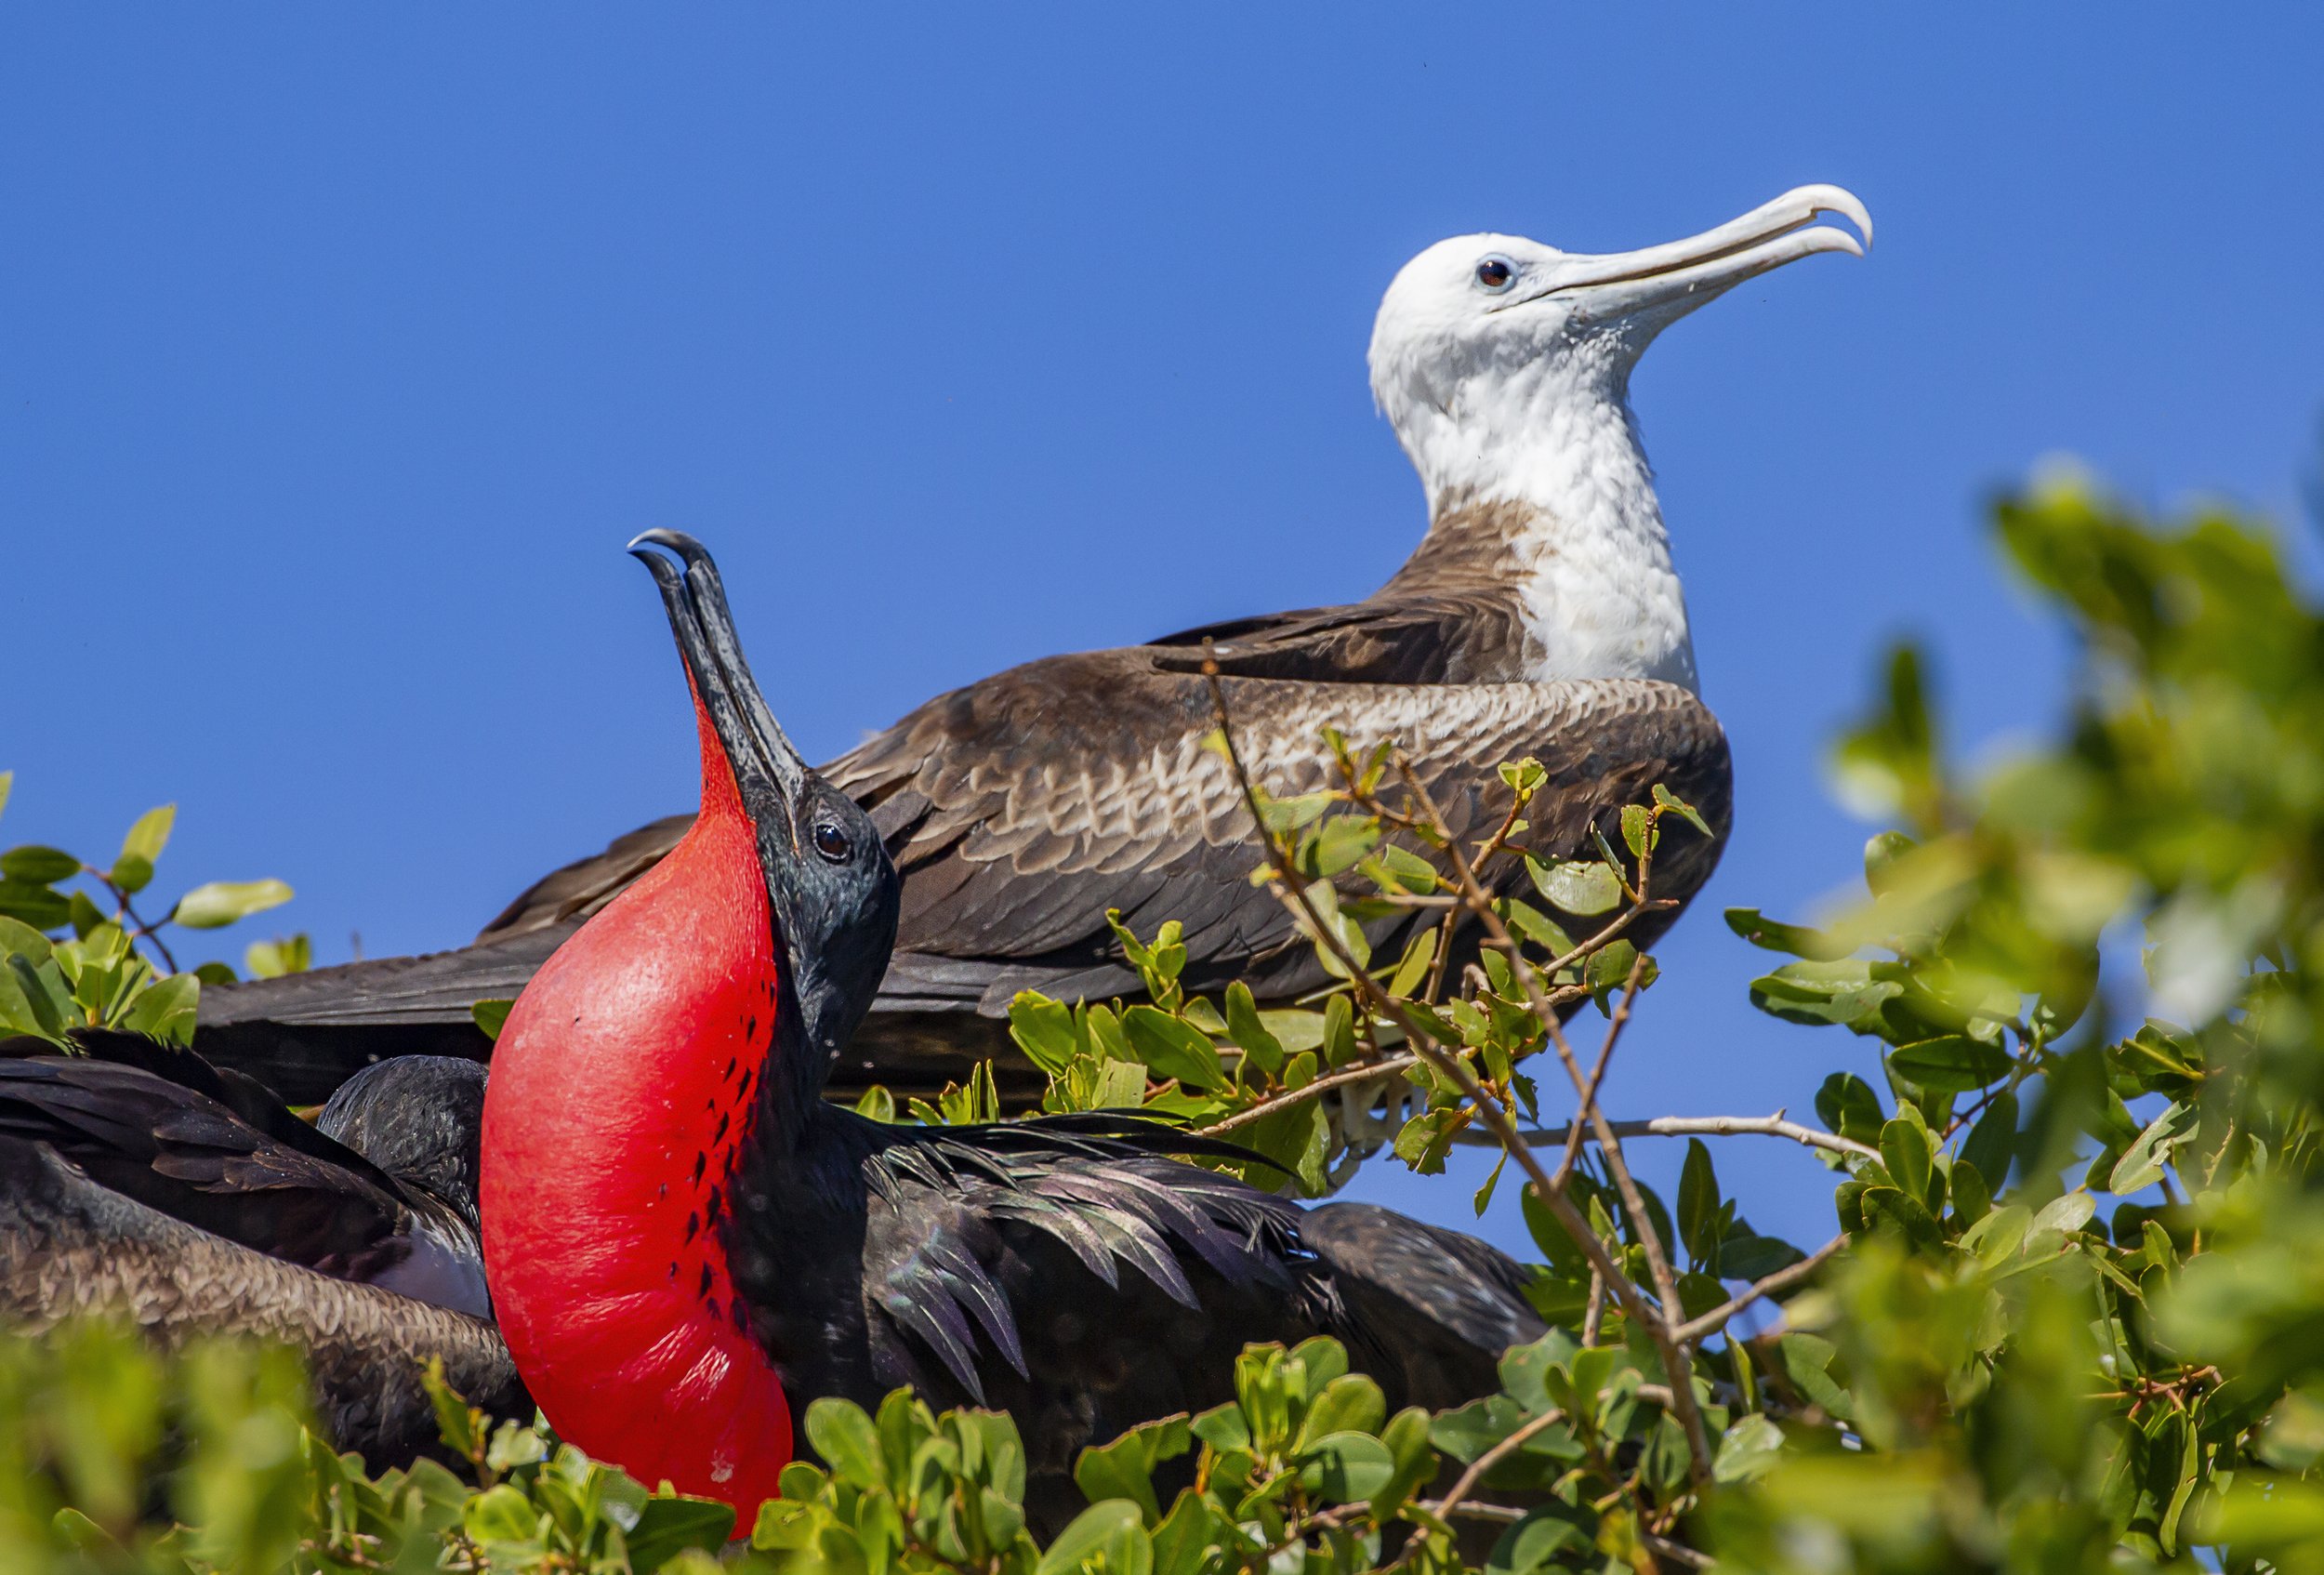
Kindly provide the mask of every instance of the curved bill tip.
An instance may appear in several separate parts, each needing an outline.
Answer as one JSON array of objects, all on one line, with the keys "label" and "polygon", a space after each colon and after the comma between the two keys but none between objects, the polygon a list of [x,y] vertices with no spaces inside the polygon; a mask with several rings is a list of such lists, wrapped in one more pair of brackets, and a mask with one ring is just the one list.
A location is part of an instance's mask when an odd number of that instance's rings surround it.
[{"label": "curved bill tip", "polygon": [[698,539],[684,532],[656,526],[640,533],[627,544],[626,550],[634,556],[649,560],[651,555],[640,549],[647,547],[660,547],[673,553],[689,566],[708,560],[708,551]]},{"label": "curved bill tip", "polygon": [[1827,213],[1838,215],[1853,224],[1860,236],[1861,245],[1849,249],[1860,257],[1873,245],[1873,222],[1866,205],[1852,192],[1843,188],[1829,184],[1814,184],[1796,189],[1789,196],[1807,205],[1811,217]]}]

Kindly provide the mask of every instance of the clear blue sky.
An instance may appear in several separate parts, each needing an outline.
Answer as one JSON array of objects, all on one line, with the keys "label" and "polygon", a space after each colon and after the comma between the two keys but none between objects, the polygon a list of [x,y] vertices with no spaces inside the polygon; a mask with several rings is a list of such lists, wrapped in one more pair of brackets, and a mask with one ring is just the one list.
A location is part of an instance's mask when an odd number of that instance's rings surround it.
[{"label": "clear blue sky", "polygon": [[[1928,630],[1968,738],[2036,722],[2054,701],[2063,653],[1995,574],[1978,501],[2048,453],[2075,452],[2143,498],[2221,491],[2295,521],[2324,406],[2324,119],[2315,102],[2324,23],[2307,7],[1386,7],[793,8],[722,6],[11,7],[0,27],[0,762],[20,774],[1,838],[103,850],[150,803],[182,805],[160,883],[280,874],[325,960],[456,943],[534,875],[690,798],[688,721],[659,611],[621,542],[648,524],[690,528],[721,554],[759,675],[808,752],[825,757],[932,693],[1024,657],[1369,591],[1418,538],[1421,496],[1367,392],[1362,354],[1379,294],[1405,258],[1442,235],[1492,228],[1591,250],[1690,234],[1808,180],[1850,186],[1878,220],[1870,258],[1817,258],[1734,293],[1651,351],[1634,392],[1689,591],[1706,692],[1735,738],[1740,820],[1724,868],[1677,935],[1614,1087],[1618,1114],[1805,1108],[1824,1070],[1868,1064],[1849,1040],[1756,1020],[1743,990],[1762,961],[1716,920],[1728,904],[1798,912],[1853,878],[1864,829],[1829,806],[1817,757],[1886,635]],[[1831,1221],[1822,1172],[1788,1149],[1731,1145],[1725,1167],[1759,1223],[1820,1239]],[[1366,1190],[1450,1222],[1468,1217],[1466,1186],[1414,1184],[1376,1165]]]}]

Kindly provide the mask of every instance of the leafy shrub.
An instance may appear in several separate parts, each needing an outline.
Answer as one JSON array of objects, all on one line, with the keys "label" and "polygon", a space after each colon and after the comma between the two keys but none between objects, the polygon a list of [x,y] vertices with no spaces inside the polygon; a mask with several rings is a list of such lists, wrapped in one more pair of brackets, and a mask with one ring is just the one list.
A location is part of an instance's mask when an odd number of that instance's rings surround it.
[{"label": "leafy shrub", "polygon": [[[1140,1107],[1249,1145],[1253,1181],[1315,1193],[1376,1148],[1429,1173],[1456,1142],[1493,1142],[1516,1175],[1542,1260],[1529,1291],[1555,1331],[1503,1359],[1499,1393],[1445,1415],[1396,1414],[1329,1341],[1245,1353],[1229,1407],[1153,1423],[1083,1456],[1075,1478],[1090,1505],[1046,1547],[1025,1529],[1023,1444],[1008,1419],[891,1396],[875,1413],[821,1399],[801,1419],[813,1449],[735,1542],[723,1509],[646,1490],[516,1422],[493,1426],[444,1396],[445,1435],[466,1476],[429,1465],[375,1478],[300,1436],[300,1399],[279,1360],[221,1346],[167,1364],[109,1334],[9,1347],[0,1371],[0,1552],[29,1569],[80,1558],[100,1568],[756,1568],[848,1575],[958,1569],[1013,1575],[1492,1569],[1975,1570],[2324,1569],[2324,618],[2262,528],[2213,511],[2160,529],[2084,487],[2053,484],[1998,508],[1999,540],[2016,572],[2071,626],[2080,651],[2075,699],[2052,736],[1976,774],[1953,764],[1917,653],[1891,655],[1873,708],[1834,751],[1842,790],[1894,824],[1866,849],[1863,893],[1811,925],[1736,909],[1729,924],[1782,960],[1751,987],[1754,1004],[1844,1052],[1808,1123],[1745,1117],[1612,1118],[1594,1093],[1657,972],[1623,933],[1656,907],[1654,859],[1665,838],[1703,833],[1666,792],[1608,822],[1591,857],[1562,863],[1526,846],[1533,761],[1504,768],[1498,827],[1458,840],[1386,750],[1359,755],[1335,738],[1336,786],[1298,800],[1250,799],[1271,846],[1260,880],[1286,905],[1338,984],[1298,1012],[1260,1012],[1247,989],[1189,996],[1178,932],[1119,936],[1148,999],[1073,1005],[1023,996],[1010,1012],[1019,1047],[1050,1075],[1049,1108]],[[115,914],[40,906],[0,936],[15,987],[52,968],[55,1023],[112,1021],[168,982],[79,986],[148,937],[121,891]],[[1836,1235],[1811,1251],[1758,1233],[1719,1185],[1713,1145],[1740,1137],[1807,1144],[1834,1170]],[[1678,1193],[1666,1200],[1630,1172],[1625,1142],[1686,1140]],[[930,1122],[991,1118],[997,1105],[989,1074],[909,1111]],[[120,877],[58,857],[7,865],[7,891]],[[1765,1333],[1731,1325],[1758,1304],[1782,1310]]]}]

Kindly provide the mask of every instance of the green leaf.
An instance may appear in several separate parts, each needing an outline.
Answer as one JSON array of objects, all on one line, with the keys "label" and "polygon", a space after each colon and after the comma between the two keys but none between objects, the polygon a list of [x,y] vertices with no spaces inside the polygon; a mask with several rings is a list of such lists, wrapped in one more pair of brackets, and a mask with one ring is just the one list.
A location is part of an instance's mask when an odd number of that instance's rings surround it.
[{"label": "green leaf", "polygon": [[1382,842],[1365,867],[1383,888],[1419,894],[1434,893],[1443,880],[1434,867],[1414,852],[1396,842]]},{"label": "green leaf", "polygon": [[488,1039],[496,1041],[515,1003],[512,999],[491,999],[479,1000],[471,1004],[470,1016],[475,1025]]},{"label": "green leaf", "polygon": [[1372,1506],[1376,1515],[1384,1515],[1402,1503],[1434,1476],[1439,1462],[1430,1440],[1430,1415],[1423,1407],[1409,1407],[1391,1418],[1380,1436],[1394,1462],[1394,1471],[1388,1482],[1373,1496]]},{"label": "green leaf", "polygon": [[1862,1195],[1861,1204],[1868,1225],[1885,1225],[1898,1232],[1914,1246],[1926,1250],[1941,1246],[1945,1237],[1934,1215],[1921,1199],[1894,1186],[1868,1186]]},{"label": "green leaf", "polygon": [[1436,1415],[1430,1424],[1430,1437],[1434,1448],[1465,1462],[1472,1462],[1498,1444],[1526,1419],[1524,1410],[1508,1396],[1496,1395]]},{"label": "green leaf", "polygon": [[72,993],[53,956],[35,961],[22,953],[11,953],[4,959],[7,977],[0,983],[0,1015],[15,1029],[62,1043],[74,1013]]},{"label": "green leaf", "polygon": [[1052,1077],[1062,1074],[1076,1055],[1089,1047],[1077,1029],[1071,1007],[1033,991],[1021,991],[1011,999],[1008,1014],[1012,1039],[1035,1065]]},{"label": "green leaf", "polygon": [[1949,1171],[1948,1185],[1953,1218],[1964,1227],[1974,1223],[1990,1210],[1992,1203],[1990,1193],[1981,1173],[1974,1165],[1957,1159]]},{"label": "green leaf", "polygon": [[[1617,939],[1591,954],[1584,966],[1584,981],[1591,989],[1601,1011],[1608,1010],[1611,994],[1626,987],[1632,970],[1639,962],[1639,954],[1634,945],[1627,939]],[[1657,976],[1657,967],[1650,957],[1639,975],[1639,986],[1642,991],[1652,985]]]},{"label": "green leaf", "polygon": [[1281,1070],[1286,1057],[1285,1046],[1268,1028],[1247,985],[1238,979],[1229,986],[1224,996],[1224,1014],[1230,1038],[1261,1070],[1272,1074]]},{"label": "green leaf", "polygon": [[1961,1151],[1961,1158],[1976,1167],[1989,1192],[1998,1195],[2005,1185],[2018,1136],[2019,1105],[2014,1092],[2005,1090],[1997,1095],[1973,1128]]},{"label": "green leaf", "polygon": [[1336,796],[1327,790],[1285,799],[1261,798],[1259,817],[1265,830],[1275,833],[1302,828],[1322,816],[1336,802]]},{"label": "green leaf", "polygon": [[1876,1145],[1887,1117],[1877,1095],[1863,1079],[1848,1073],[1835,1073],[1827,1078],[1817,1092],[1816,1103],[1818,1117],[1831,1132],[1868,1145]]},{"label": "green leaf", "polygon": [[12,790],[14,770],[0,771],[0,813],[4,813]]},{"label": "green leaf", "polygon": [[1950,1035],[1917,1041],[1895,1049],[1888,1058],[1894,1072],[1919,1087],[1940,1092],[1974,1092],[2008,1075],[2013,1061],[2001,1047],[1962,1035]]},{"label": "green leaf", "polygon": [[82,867],[81,861],[73,855],[56,848],[32,844],[26,844],[0,853],[0,877],[34,885],[46,885],[78,875]]},{"label": "green leaf", "polygon": [[1213,1558],[1213,1551],[1224,1541],[1227,1529],[1207,1499],[1190,1488],[1183,1490],[1167,1516],[1153,1534],[1154,1575],[1204,1575]]},{"label": "green leaf", "polygon": [[1722,1437],[1713,1464],[1713,1478],[1723,1485],[1753,1481],[1776,1466],[1785,1439],[1780,1429],[1764,1415],[1755,1414],[1742,1418]]},{"label": "green leaf", "polygon": [[0,916],[0,955],[21,955],[35,966],[49,960],[52,954],[51,943],[39,930],[14,919]]},{"label": "green leaf", "polygon": [[685,1548],[694,1548],[715,1555],[732,1535],[736,1516],[733,1505],[693,1497],[651,1498],[639,1508],[636,1524],[625,1536],[632,1569],[641,1575],[656,1569]]},{"label": "green leaf", "polygon": [[1107,1575],[1151,1575],[1154,1566],[1153,1540],[1145,1529],[1140,1506],[1131,1501],[1116,1499],[1101,1502],[1083,1511],[1062,1530],[1035,1568],[1035,1575],[1079,1575],[1100,1568]]},{"label": "green leaf", "polygon": [[2150,1122],[2115,1164],[2107,1184],[2107,1190],[2119,1196],[2132,1195],[2162,1179],[2179,1144],[2194,1132],[2199,1114],[2192,1105],[2174,1102]]},{"label": "green leaf", "polygon": [[1386,1417],[1385,1398],[1378,1383],[1365,1374],[1342,1373],[1330,1379],[1312,1400],[1301,1423],[1294,1447],[1306,1448],[1308,1440],[1340,1432],[1374,1433]]},{"label": "green leaf", "polygon": [[1728,1237],[1719,1247],[1719,1272],[1722,1278],[1756,1281],[1802,1261],[1806,1255],[1793,1244],[1776,1238],[1745,1234]]},{"label": "green leaf", "polygon": [[67,898],[46,886],[7,880],[0,880],[0,917],[14,918],[37,930],[46,931],[58,929],[67,924],[72,909]]},{"label": "green leaf", "polygon": [[1304,1052],[1319,1050],[1324,1040],[1324,1021],[1322,1013],[1303,1009],[1265,1009],[1256,1013],[1264,1029],[1275,1039],[1288,1058]]},{"label": "green leaf", "polygon": [[1438,932],[1436,925],[1420,927],[1412,936],[1388,985],[1389,993],[1400,999],[1414,994],[1425,980],[1435,958]]},{"label": "green leaf", "polygon": [[1750,998],[1760,1010],[1783,1020],[1810,1025],[1830,1024],[1847,1026],[1858,1033],[1878,1036],[1885,1026],[1882,1009],[1903,993],[1903,986],[1892,980],[1872,978],[1870,963],[1862,960],[1809,960],[1786,965],[1752,982]]},{"label": "green leaf", "polygon": [[184,1046],[192,1042],[201,981],[191,973],[178,973],[160,980],[139,994],[119,1026],[165,1043]]},{"label": "green leaf", "polygon": [[1716,1243],[1711,1232],[1722,1202],[1710,1151],[1698,1138],[1689,1138],[1678,1192],[1678,1230],[1693,1263],[1707,1263]]},{"label": "green leaf", "polygon": [[1496,904],[1505,923],[1522,939],[1543,948],[1552,960],[1565,957],[1575,949],[1574,943],[1565,930],[1538,909],[1517,898],[1505,898]]},{"label": "green leaf", "polygon": [[1107,1445],[1085,1448],[1075,1465],[1075,1483],[1089,1501],[1126,1500],[1138,1503],[1148,1525],[1160,1525],[1161,1512],[1151,1476],[1160,1462],[1184,1455],[1192,1446],[1192,1436],[1186,1417],[1175,1417],[1137,1426]]},{"label": "green leaf", "polygon": [[311,942],[304,933],[254,943],[245,949],[244,966],[254,978],[279,978],[306,972],[311,967]]},{"label": "green leaf", "polygon": [[1508,1153],[1504,1151],[1497,1157],[1491,1171],[1473,1195],[1472,1204],[1474,1215],[1482,1219],[1489,1208],[1507,1162]]},{"label": "green leaf", "polygon": [[1393,1142],[1393,1151],[1397,1158],[1421,1174],[1433,1174],[1441,1172],[1454,1135],[1467,1124],[1460,1110],[1448,1107],[1421,1112],[1406,1122]]},{"label": "green leaf", "polygon": [[2027,1235],[2044,1231],[2054,1231],[2072,1237],[2089,1224],[2095,1211],[2095,1200],[2086,1192],[2078,1191],[2060,1196],[2036,1214]]},{"label": "green leaf", "polygon": [[1498,769],[1499,776],[1512,791],[1521,794],[1529,794],[1538,789],[1547,781],[1547,770],[1539,760],[1533,757],[1526,757],[1516,761],[1501,763]]},{"label": "green leaf", "polygon": [[878,1436],[870,1418],[853,1403],[829,1396],[812,1400],[807,1408],[804,1428],[808,1441],[838,1478],[864,1488],[885,1486],[886,1473]]},{"label": "green leaf", "polygon": [[1863,854],[1864,871],[1868,888],[1875,896],[1884,895],[1895,889],[1895,876],[1896,861],[1918,845],[1912,838],[1900,831],[1890,829],[1876,834],[1867,840]]},{"label": "green leaf", "polygon": [[1574,1241],[1558,1220],[1539,1199],[1534,1188],[1527,1185],[1521,1196],[1523,1215],[1532,1238],[1547,1262],[1561,1274],[1576,1277],[1587,1277],[1590,1267],[1589,1261],[1582,1248]]},{"label": "green leaf", "polygon": [[184,894],[171,915],[175,922],[189,929],[208,929],[224,927],[253,914],[290,901],[295,893],[289,886],[277,879],[241,882],[205,882]]},{"label": "green leaf", "polygon": [[1715,839],[1715,834],[1698,811],[1690,804],[1679,799],[1661,784],[1657,783],[1651,789],[1652,797],[1656,804],[1667,811],[1678,814],[1691,824],[1707,839]]},{"label": "green leaf", "polygon": [[120,849],[120,859],[135,858],[143,860],[149,868],[161,856],[173,830],[176,813],[176,804],[165,804],[148,811],[136,821],[125,837]]},{"label": "green leaf", "polygon": [[1581,1522],[1586,1512],[1560,1502],[1535,1506],[1502,1534],[1488,1555],[1485,1568],[1487,1575],[1526,1575],[1554,1568],[1582,1568],[1565,1561],[1568,1553],[1579,1555],[1592,1548],[1594,1539],[1591,1530]]},{"label": "green leaf", "polygon": [[1917,1110],[1891,1118],[1882,1128],[1879,1146],[1885,1168],[1897,1185],[1917,1200],[1925,1200],[1930,1195],[1934,1171],[1931,1136],[1925,1125],[1919,1119]]},{"label": "green leaf", "polygon": [[1388,1485],[1396,1474],[1396,1461],[1380,1439],[1353,1430],[1327,1434],[1306,1449],[1299,1477],[1301,1485],[1328,1501],[1340,1503],[1367,1501]]},{"label": "green leaf", "polygon": [[128,854],[118,858],[110,873],[110,880],[125,893],[134,894],[141,891],[149,884],[153,873],[153,867],[151,861],[139,855]]},{"label": "green leaf", "polygon": [[1644,806],[1633,803],[1623,806],[1620,814],[1620,829],[1625,843],[1634,858],[1644,858],[1647,851],[1651,824],[1651,814]]},{"label": "green leaf", "polygon": [[1837,1354],[1836,1346],[1818,1336],[1799,1331],[1779,1336],[1776,1348],[1780,1370],[1804,1398],[1843,1421],[1854,1415],[1854,1408],[1845,1390],[1830,1378],[1829,1370]]},{"label": "green leaf", "polygon": [[1525,861],[1527,871],[1539,893],[1558,909],[1582,918],[1607,912],[1620,904],[1624,897],[1620,880],[1613,869],[1604,862],[1559,861],[1547,863],[1527,854]]},{"label": "green leaf", "polygon": [[1346,871],[1371,853],[1381,838],[1378,822],[1367,816],[1341,814],[1327,818],[1301,840],[1294,862],[1301,873],[1314,877],[1329,878]]},{"label": "green leaf", "polygon": [[1121,1018],[1123,1031],[1136,1058],[1160,1077],[1176,1079],[1190,1086],[1216,1092],[1227,1086],[1224,1071],[1216,1048],[1208,1036],[1185,1023],[1152,1006],[1142,1004],[1127,1007]]},{"label": "green leaf", "polygon": [[462,1513],[462,1528],[471,1540],[484,1543],[515,1543],[532,1541],[539,1531],[541,1518],[523,1493],[508,1484],[498,1484],[469,1501]]},{"label": "green leaf", "polygon": [[1832,961],[1847,957],[1855,948],[1847,943],[1808,927],[1792,925],[1767,919],[1758,908],[1735,907],[1724,910],[1723,919],[1732,931],[1754,946],[1808,960]]}]

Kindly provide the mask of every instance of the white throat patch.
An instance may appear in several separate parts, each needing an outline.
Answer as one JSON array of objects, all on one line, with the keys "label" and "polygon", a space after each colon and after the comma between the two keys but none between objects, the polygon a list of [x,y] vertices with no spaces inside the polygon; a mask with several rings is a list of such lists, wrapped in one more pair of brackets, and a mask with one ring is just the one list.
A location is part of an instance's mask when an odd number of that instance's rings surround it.
[{"label": "white throat patch", "polygon": [[1508,543],[1523,614],[1539,656],[1527,675],[1532,681],[1641,678],[1698,687],[1684,596],[1645,458],[1627,401],[1628,372],[1636,350],[1609,336],[1576,345],[1565,355],[1472,367],[1446,387],[1443,402],[1411,397],[1412,386],[1382,378],[1381,403],[1424,483],[1433,522],[1468,506],[1500,503],[1520,505],[1523,524]]}]

